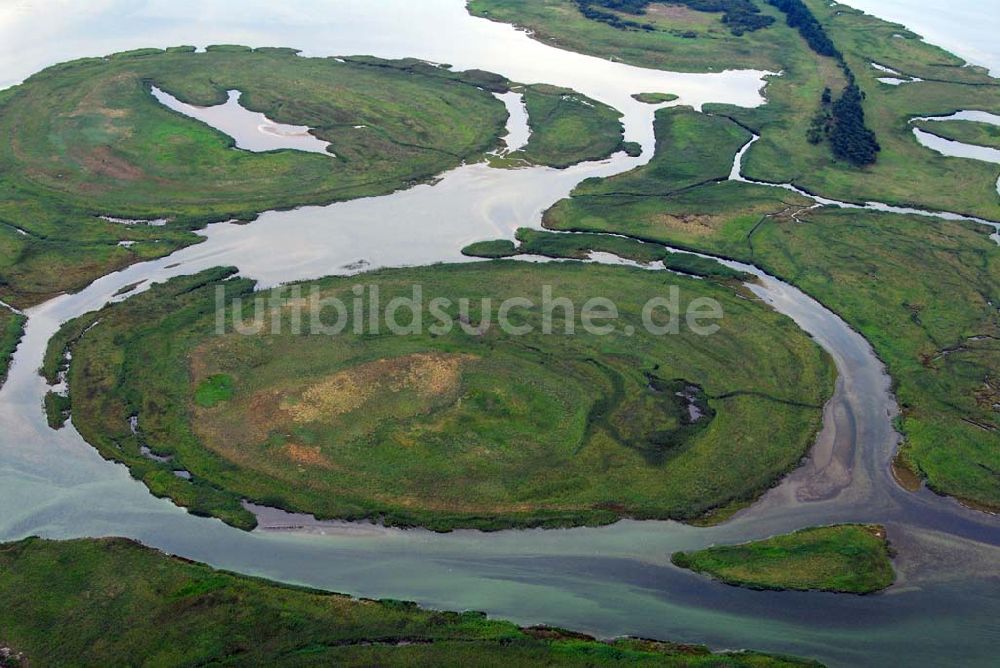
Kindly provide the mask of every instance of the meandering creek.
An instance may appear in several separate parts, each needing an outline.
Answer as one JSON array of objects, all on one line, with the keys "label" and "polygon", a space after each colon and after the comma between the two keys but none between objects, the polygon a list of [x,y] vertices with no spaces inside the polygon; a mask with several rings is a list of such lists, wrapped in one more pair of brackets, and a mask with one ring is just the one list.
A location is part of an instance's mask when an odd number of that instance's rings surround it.
[{"label": "meandering creek", "polygon": [[[671,522],[622,522],[602,528],[437,534],[387,529],[368,524],[313,523],[274,510],[258,509],[264,529],[248,534],[193,515],[154,497],[121,466],[106,462],[70,427],[49,431],[39,404],[47,388],[36,372],[49,337],[66,319],[99,307],[128,285],[150,283],[225,263],[265,285],[387,266],[470,260],[458,252],[470,241],[511,236],[518,226],[539,227],[542,212],[585,178],[613,175],[641,164],[651,157],[653,107],[631,99],[632,92],[677,92],[680,104],[760,104],[761,71],[682,75],[635,68],[546,47],[510,27],[468,17],[460,0],[303,3],[303,12],[232,0],[205,9],[194,3],[150,4],[142,12],[121,14],[116,7],[78,9],[75,24],[93,28],[50,60],[142,46],[226,42],[304,47],[307,54],[371,53],[383,57],[412,56],[499,72],[514,80],[567,86],[623,111],[627,138],[643,145],[643,154],[555,169],[497,170],[480,163],[454,169],[432,184],[377,198],[264,214],[250,225],[214,224],[204,231],[206,242],[102,278],[78,294],[63,296],[29,310],[29,324],[0,397],[0,541],[38,534],[53,537],[123,535],[183,556],[232,570],[364,596],[404,598],[444,609],[479,609],[523,623],[551,623],[605,636],[628,634],[707,643],[719,648],[749,647],[814,656],[832,665],[891,664],[951,665],[959,654],[965,663],[990,663],[1000,636],[1000,521],[924,491],[911,494],[896,486],[888,469],[898,438],[891,423],[897,410],[884,369],[865,340],[832,313],[798,290],[748,265],[726,263],[760,277],[750,288],[769,305],[792,318],[835,358],[839,374],[836,393],[824,412],[824,428],[808,461],[755,504],[721,526],[704,529]],[[746,591],[722,585],[669,565],[672,551],[750,539],[839,520],[884,522],[899,553],[900,582],[885,594],[871,597]],[[527,138],[524,114],[512,114],[511,143]]]}]

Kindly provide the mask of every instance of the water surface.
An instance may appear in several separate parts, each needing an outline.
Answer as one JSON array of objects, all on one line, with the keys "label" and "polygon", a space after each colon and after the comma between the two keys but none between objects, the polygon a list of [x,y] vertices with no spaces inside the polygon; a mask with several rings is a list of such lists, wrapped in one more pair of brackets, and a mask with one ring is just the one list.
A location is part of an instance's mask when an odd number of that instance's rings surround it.
[{"label": "water surface", "polygon": [[333,156],[329,143],[321,140],[311,134],[309,127],[283,124],[273,121],[261,113],[248,110],[240,104],[241,91],[235,90],[227,91],[227,102],[215,106],[203,107],[187,104],[154,86],[151,90],[152,95],[162,104],[172,110],[205,123],[234,139],[236,148],[256,152],[291,149]]}]

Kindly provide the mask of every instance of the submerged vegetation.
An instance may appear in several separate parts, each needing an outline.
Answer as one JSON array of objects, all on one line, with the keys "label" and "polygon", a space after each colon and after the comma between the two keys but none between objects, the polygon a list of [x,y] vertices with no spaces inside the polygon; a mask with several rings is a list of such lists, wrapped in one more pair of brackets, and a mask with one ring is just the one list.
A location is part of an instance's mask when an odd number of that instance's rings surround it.
[{"label": "submerged vegetation", "polygon": [[0,624],[3,646],[24,665],[378,665],[383,666],[448,665],[563,666],[624,665],[633,666],[782,668],[788,666],[817,666],[814,662],[750,652],[711,653],[706,647],[628,638],[602,642],[578,633],[547,627],[524,628],[474,612],[455,613],[427,610],[407,601],[358,599],[229,573],[174,557],[123,539],[80,540],[57,542],[33,538],[0,546]]},{"label": "submerged vegetation", "polygon": [[[156,494],[246,529],[255,524],[240,499],[329,518],[374,518],[393,525],[422,525],[436,530],[606,523],[622,517],[693,519],[721,505],[754,498],[799,461],[812,442],[834,379],[829,358],[789,320],[753,299],[740,287],[644,270],[573,263],[492,262],[376,272],[365,276],[385,305],[420,285],[425,298],[446,297],[453,327],[444,332],[426,326],[404,337],[351,325],[335,337],[291,332],[292,306],[280,309],[280,334],[268,326],[251,336],[216,332],[216,286],[226,289],[226,301],[251,299],[253,284],[221,269],[181,278],[68,323],[52,341],[43,371],[51,378],[58,373],[66,345],[74,351],[68,377],[74,425],[105,457],[121,461]],[[641,321],[641,311],[650,298],[676,299],[679,314],[703,296],[716,300],[725,312],[718,333],[702,337],[684,325],[668,336],[651,335]],[[618,316],[609,332],[565,328],[594,296],[613,297]],[[352,302],[357,279],[333,278],[298,286],[304,293]],[[507,313],[520,336],[498,327],[490,306],[513,297],[532,299]],[[552,323],[546,331],[543,286],[550,286]],[[658,325],[669,326],[668,310],[649,315]],[[552,243],[564,235],[544,235],[534,243]],[[172,475],[179,468],[192,473],[191,481]]]},{"label": "submerged vegetation", "polygon": [[712,576],[728,584],[755,589],[809,590],[861,594],[870,594],[886,588],[894,582],[895,576],[891,561],[891,553],[883,526],[849,524],[805,529],[790,534],[733,546],[720,546],[694,552],[677,552],[671,558],[675,565]]}]

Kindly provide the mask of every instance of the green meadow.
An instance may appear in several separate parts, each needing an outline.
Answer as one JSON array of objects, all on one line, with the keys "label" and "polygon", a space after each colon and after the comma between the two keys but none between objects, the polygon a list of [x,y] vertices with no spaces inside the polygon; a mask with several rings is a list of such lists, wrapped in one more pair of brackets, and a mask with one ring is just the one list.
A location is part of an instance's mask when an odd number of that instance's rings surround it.
[{"label": "green meadow", "polygon": [[0,546],[1,647],[10,650],[3,666],[62,665],[136,665],[431,666],[492,665],[519,666],[635,666],[776,668],[820,665],[814,662],[750,652],[713,653],[701,646],[625,638],[603,643],[586,635],[549,627],[524,628],[474,612],[442,612],[424,609],[405,601],[359,599],[237,575],[167,555],[124,539],[97,539],[60,542],[31,538]]},{"label": "green meadow", "polygon": [[[663,272],[573,263],[535,264],[503,261],[373,272],[362,281],[378,287],[382,303],[410,295],[418,283],[426,298],[447,297],[451,330],[439,331],[428,316],[419,331],[400,336],[350,324],[337,336],[292,333],[293,309],[281,308],[277,335],[270,324],[258,334],[218,333],[215,320],[216,286],[249,302],[253,285],[222,269],[182,278],[68,323],[51,342],[43,372],[51,378],[58,373],[67,345],[73,352],[69,378],[74,425],[105,457],[121,461],[156,494],[246,529],[255,525],[240,499],[329,518],[374,519],[393,525],[418,525],[436,529],[601,524],[624,517],[693,520],[721,506],[754,498],[799,462],[812,443],[835,376],[829,358],[788,319],[771,311],[737,283],[697,280]],[[641,314],[650,298],[668,298],[674,289],[680,313],[707,297],[718,302],[724,312],[717,332],[705,337],[682,322],[675,335],[648,332]],[[585,331],[579,312],[592,297],[612,298],[619,315],[610,332]],[[330,278],[298,287],[351,304],[358,278]],[[534,301],[509,310],[510,325],[532,332],[506,333],[496,323],[498,305],[512,296]],[[550,286],[552,299],[570,299],[574,313],[552,306],[551,330],[545,330],[542,286]],[[659,328],[669,324],[667,307],[650,311],[648,323]],[[163,463],[142,455],[142,447],[170,460]],[[178,469],[192,473],[191,481],[173,475]],[[139,421],[136,435],[128,424],[132,415]]]},{"label": "green meadow", "polygon": [[623,148],[623,128],[620,121],[621,113],[609,106],[588,98],[568,89],[541,84],[523,86],[521,91],[528,114],[528,122],[531,134],[525,147],[508,155],[511,159],[522,159],[530,163],[562,168],[588,160],[603,159]]}]

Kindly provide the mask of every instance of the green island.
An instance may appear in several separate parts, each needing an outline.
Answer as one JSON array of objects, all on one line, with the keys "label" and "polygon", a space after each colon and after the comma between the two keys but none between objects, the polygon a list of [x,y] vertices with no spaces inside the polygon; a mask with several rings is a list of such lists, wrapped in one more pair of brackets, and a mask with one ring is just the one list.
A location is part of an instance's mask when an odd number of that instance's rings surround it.
[{"label": "green island", "polygon": [[56,430],[63,428],[70,416],[70,411],[71,405],[68,396],[52,391],[48,391],[44,398],[44,407],[47,423],[50,428]]},{"label": "green island", "polygon": [[916,120],[913,125],[925,131],[945,139],[968,144],[1000,149],[1000,126],[982,122],[963,120]]},{"label": "green island", "polygon": [[36,665],[150,665],[415,666],[470,665],[633,666],[782,668],[796,666],[820,666],[817,662],[753,652],[713,652],[702,646],[626,638],[603,642],[585,635],[550,627],[523,628],[476,612],[442,612],[424,609],[405,601],[359,599],[233,574],[171,556],[122,538],[53,541],[32,538],[0,546],[0,630],[0,664],[7,668]]},{"label": "green island", "polygon": [[676,566],[709,575],[727,584],[754,589],[816,591],[861,594],[871,594],[889,587],[896,580],[884,526],[848,524],[805,529],[784,535],[733,546],[717,546],[694,552],[678,552],[672,555],[672,561]]},{"label": "green island", "polygon": [[511,160],[523,160],[529,163],[562,168],[588,160],[602,159],[624,148],[621,113],[609,106],[581,95],[569,89],[541,84],[513,88],[513,91],[522,93],[531,132],[528,142],[522,150],[511,152],[506,157]]},{"label": "green island", "polygon": [[[212,221],[253,219],[263,211],[384,194],[422,182],[464,162],[483,159],[498,143],[508,114],[492,93],[509,91],[513,85],[501,76],[479,71],[460,72],[414,60],[387,61],[369,57],[306,58],[289,49],[216,46],[197,54],[192,47],[138,50],[100,58],[87,58],[51,67],[0,93],[0,130],[11,139],[0,147],[0,298],[18,306],[33,305],[59,293],[79,289],[98,277],[137,261],[160,257],[202,239],[192,232]],[[624,147],[619,112],[568,90],[536,85],[523,88],[533,136],[518,157],[536,164],[559,166],[605,157]],[[332,156],[283,149],[258,153],[234,149],[234,140],[209,126],[164,107],[150,93],[154,85],[186,103],[206,107],[226,102],[228,90],[240,90],[240,104],[282,123],[307,126],[315,136],[331,144]]]},{"label": "green island", "polygon": [[11,358],[23,333],[26,317],[0,305],[0,387],[5,381]]},{"label": "green island", "polygon": [[[657,154],[649,165],[608,179],[585,181],[545,214],[544,226],[561,231],[612,233],[741,260],[792,283],[831,308],[868,339],[888,367],[902,411],[898,425],[906,440],[895,463],[902,477],[922,478],[934,491],[954,496],[973,507],[1000,510],[1000,397],[1000,319],[993,305],[999,301],[1000,263],[986,227],[958,221],[829,207],[812,208],[814,201],[787,190],[727,180],[733,155],[750,137],[748,126],[763,136],[744,157],[744,172],[756,179],[805,183],[782,170],[830,181],[825,185],[809,184],[812,191],[853,200],[874,200],[978,213],[1000,221],[996,165],[942,156],[918,145],[913,137],[911,117],[949,114],[957,107],[995,109],[1000,102],[996,80],[899,27],[838,4],[835,10],[810,0],[808,4],[838,45],[866,96],[865,109],[883,147],[876,165],[849,173],[832,162],[828,149],[810,144],[807,135],[824,89],[844,73],[803,44],[779,49],[789,60],[767,87],[768,104],[752,111],[708,105],[704,115],[685,108],[659,110],[656,118]],[[659,32],[625,31],[580,16],[576,22],[561,14],[562,0],[533,3],[530,12],[522,3],[505,0],[473,0],[472,8],[500,4],[509,12],[525,12],[520,22],[548,41],[542,22],[567,44],[578,28],[615,39],[649,41],[649,52],[633,52],[629,60],[639,65],[662,66],[654,45],[669,38]],[[891,88],[873,81],[884,73],[865,65],[876,62],[927,80]],[[777,24],[756,32],[720,39],[753,41],[765,34],[784,45],[786,26]],[[600,55],[613,55],[605,41],[595,39],[576,48]],[[796,165],[810,155],[814,166]]]},{"label": "green island", "polygon": [[468,246],[462,250],[463,254],[474,257],[495,258],[522,255],[538,255],[560,259],[572,259],[585,260],[594,251],[611,253],[623,258],[646,264],[662,260],[666,253],[662,245],[646,243],[634,239],[600,234],[560,234],[520,227],[515,234],[516,243],[506,240],[477,242]]},{"label": "green island", "polygon": [[[753,298],[739,283],[693,279],[666,273],[572,262],[544,264],[501,261],[372,272],[362,282],[377,286],[382,305],[421,286],[425,300],[442,296],[452,301],[445,311],[456,325],[445,333],[426,327],[405,337],[352,324],[336,336],[294,334],[292,307],[282,307],[261,332],[251,335],[216,330],[216,288],[226,290],[225,304],[254,298],[253,285],[223,268],[181,278],[67,323],[51,341],[43,372],[56,378],[72,350],[68,375],[74,426],[104,457],[123,462],[155,494],[168,497],[197,514],[212,515],[238,527],[253,528],[256,519],[240,505],[242,499],[325,518],[374,519],[387,524],[437,529],[602,524],[626,517],[692,520],[729,504],[752,500],[798,463],[812,443],[835,376],[829,357],[792,323]],[[669,297],[675,290],[679,314],[707,296],[726,313],[712,337],[685,326],[668,336],[650,334],[640,315],[650,297]],[[614,295],[619,315],[610,333],[589,333],[577,321],[574,336],[564,335],[589,298]],[[303,294],[352,302],[357,278],[331,278],[296,286]],[[518,336],[496,327],[497,305],[514,296],[534,300],[509,312],[510,324],[533,331]],[[576,313],[553,307],[551,329],[545,332],[542,286],[550,286],[552,299],[569,298]],[[669,325],[667,310],[650,314],[653,326]]]},{"label": "green island", "polygon": [[667,93],[648,93],[638,93],[631,96],[636,100],[648,104],[658,104],[671,102],[678,99],[678,95]]}]

